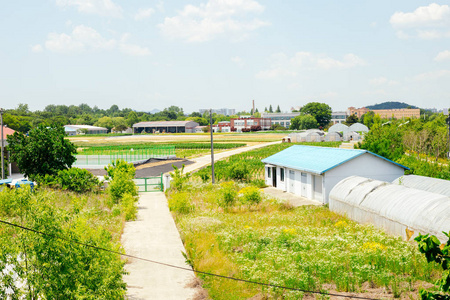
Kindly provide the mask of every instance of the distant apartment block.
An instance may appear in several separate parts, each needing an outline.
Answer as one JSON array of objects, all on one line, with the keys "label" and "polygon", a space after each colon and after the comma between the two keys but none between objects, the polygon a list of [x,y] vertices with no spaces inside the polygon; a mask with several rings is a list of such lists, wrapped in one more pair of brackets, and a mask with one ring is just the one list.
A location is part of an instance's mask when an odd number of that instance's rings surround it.
[{"label": "distant apartment block", "polygon": [[300,112],[294,112],[292,113],[262,113],[261,116],[263,118],[270,119],[272,125],[277,124],[278,124],[284,127],[289,128],[291,124],[291,120],[296,117],[300,115]]},{"label": "distant apartment block", "polygon": [[335,111],[337,112],[332,112],[331,117],[331,122],[333,125],[336,124],[340,124],[345,122],[347,117],[347,112],[343,111]]},{"label": "distant apartment block", "polygon": [[[220,108],[222,109],[212,109],[212,113],[221,114],[227,116],[233,115],[236,114],[236,110],[234,109],[224,108]],[[199,109],[200,114],[202,114],[202,116],[205,112],[209,112],[209,109]]]},{"label": "distant apartment block", "polygon": [[268,118],[258,118],[250,116],[242,116],[239,118],[232,118],[230,121],[231,125],[231,129],[232,131],[241,132],[251,131],[253,127],[253,129],[260,128],[259,130],[269,130],[271,126],[271,120]]},{"label": "distant apartment block", "polygon": [[[386,119],[392,119],[415,118],[420,118],[420,109],[381,109],[377,110],[372,110],[374,113],[379,115],[381,118]],[[366,108],[365,107],[357,109],[353,107],[349,107],[347,113],[350,115],[356,115],[359,119],[364,114],[371,110]]]}]

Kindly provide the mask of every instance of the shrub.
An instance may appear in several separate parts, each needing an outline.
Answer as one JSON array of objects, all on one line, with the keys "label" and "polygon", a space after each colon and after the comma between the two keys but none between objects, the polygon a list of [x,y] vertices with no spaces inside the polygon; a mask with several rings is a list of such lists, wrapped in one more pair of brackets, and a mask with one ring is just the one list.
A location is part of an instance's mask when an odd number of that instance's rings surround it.
[{"label": "shrub", "polygon": [[121,205],[121,210],[124,212],[126,221],[134,220],[136,219],[137,211],[137,207],[135,204],[137,200],[134,196],[128,193],[125,193],[122,198]]},{"label": "shrub", "polygon": [[71,168],[67,170],[63,170],[58,172],[58,176],[56,180],[60,184],[61,189],[73,191],[78,193],[82,193],[94,190],[95,187],[98,187],[99,183],[98,178],[88,171],[84,169],[75,168]]},{"label": "shrub", "polygon": [[191,173],[184,174],[183,176],[183,173],[185,165],[183,164],[181,169],[178,168],[174,165],[171,166],[174,168],[174,172],[171,173],[172,178],[171,185],[171,189],[177,190],[178,191],[182,190],[184,184],[189,180],[190,174]]},{"label": "shrub", "polygon": [[240,181],[243,181],[248,179],[249,175],[249,171],[247,167],[247,164],[239,162],[237,162],[230,166],[228,170],[228,175],[229,179]]},{"label": "shrub", "polygon": [[46,186],[53,188],[58,188],[64,190],[68,190],[79,193],[83,193],[92,191],[99,186],[99,182],[98,178],[88,171],[84,169],[74,168],[64,170],[60,170],[57,175],[51,175],[47,174],[43,175],[36,175],[35,178],[39,185]]},{"label": "shrub", "polygon": [[244,204],[248,204],[252,205],[261,203],[262,198],[260,190],[256,187],[252,186],[249,186],[244,188],[239,191],[240,201]]},{"label": "shrub", "polygon": [[225,182],[220,185],[221,186],[220,190],[221,196],[219,199],[218,203],[220,207],[225,208],[231,207],[235,204],[237,195],[238,194],[236,188],[235,183],[231,181],[229,182]]},{"label": "shrub", "polygon": [[119,170],[121,170],[125,173],[129,175],[129,177],[134,178],[136,170],[133,164],[120,159],[117,159],[110,164],[106,167],[104,168],[107,172],[107,178],[109,177],[114,178],[115,172]]},{"label": "shrub", "polygon": [[191,212],[194,211],[195,206],[191,204],[190,199],[191,196],[186,192],[181,192],[177,193],[173,193],[171,197],[169,199],[169,208],[171,211],[175,211],[182,214],[186,214]]},{"label": "shrub", "polygon": [[134,182],[127,172],[126,170],[115,170],[113,179],[110,182],[108,188],[108,192],[112,200],[117,204],[121,198],[122,199],[125,194],[128,194],[132,196],[138,196],[137,188]]}]

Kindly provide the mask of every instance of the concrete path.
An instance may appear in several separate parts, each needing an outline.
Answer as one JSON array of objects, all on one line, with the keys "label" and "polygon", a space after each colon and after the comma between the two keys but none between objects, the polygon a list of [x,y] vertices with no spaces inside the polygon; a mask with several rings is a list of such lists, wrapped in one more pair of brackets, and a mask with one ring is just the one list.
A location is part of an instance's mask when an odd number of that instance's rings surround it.
[{"label": "concrete path", "polygon": [[[260,148],[272,145],[281,143],[281,141],[277,141],[275,142],[263,143],[261,144],[250,146],[243,147],[227,151],[214,154],[214,161],[216,162],[217,161],[233,155],[241,153]],[[185,173],[194,171],[209,165],[211,164],[211,154],[203,156],[193,159],[195,163],[185,167],[184,171]]]},{"label": "concrete path", "polygon": [[[137,221],[127,222],[122,237],[122,244],[127,254],[173,265],[189,268],[181,252],[185,250],[169,209],[165,195],[161,192],[154,192],[150,193],[140,193],[138,216]],[[178,269],[134,259],[129,259],[129,263],[124,267],[129,274],[124,277],[128,290],[128,299],[192,299],[197,290],[185,286],[195,278],[193,272]]]},{"label": "concrete path", "polygon": [[[138,216],[137,221],[127,222],[122,237],[122,244],[127,254],[143,258],[173,265],[190,268],[186,263],[182,254],[185,250],[171,214],[169,210],[167,200],[164,193],[158,192],[140,193]],[[192,299],[198,290],[185,286],[195,279],[194,273],[134,259],[129,259],[129,263],[124,267],[129,274],[124,277],[128,290],[128,299]],[[215,154],[215,161],[225,158],[232,155],[278,143],[281,142],[271,142],[236,149]],[[191,172],[211,164],[211,155],[206,155],[195,159],[195,164],[187,165],[184,172]]]},{"label": "concrete path", "polygon": [[268,187],[263,189],[264,193],[271,196],[271,197],[285,201],[295,207],[301,206],[308,205],[322,206],[324,204],[320,202],[315,200],[308,199],[292,193],[285,192],[279,189],[272,187]]}]

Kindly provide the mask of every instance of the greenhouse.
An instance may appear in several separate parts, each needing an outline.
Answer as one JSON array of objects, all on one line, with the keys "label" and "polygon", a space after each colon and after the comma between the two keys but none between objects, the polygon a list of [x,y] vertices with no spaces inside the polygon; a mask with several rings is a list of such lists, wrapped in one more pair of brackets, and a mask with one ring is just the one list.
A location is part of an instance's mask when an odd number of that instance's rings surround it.
[{"label": "greenhouse", "polygon": [[426,191],[443,195],[450,197],[450,181],[441,179],[422,176],[414,175],[405,175],[407,176],[402,176],[398,178],[391,183],[408,187]]},{"label": "greenhouse", "polygon": [[361,140],[361,135],[356,132],[352,131],[348,131],[344,133],[343,138],[344,141],[357,141]]},{"label": "greenhouse", "polygon": [[360,132],[358,133],[364,132],[368,132],[369,130],[369,128],[363,124],[359,123],[355,123],[353,124],[349,127],[349,131]]},{"label": "greenhouse", "polygon": [[446,236],[442,232],[446,232],[450,231],[450,197],[439,194],[395,184],[357,176],[351,176],[339,182],[331,191],[329,197],[329,204],[330,210],[346,216],[355,221],[362,223],[370,223],[390,233],[401,237],[407,240],[420,234],[425,234],[429,233],[438,237],[442,241],[446,240]]},{"label": "greenhouse", "polygon": [[342,135],[338,132],[330,132],[325,136],[324,140],[328,142],[329,141],[342,141]]},{"label": "greenhouse", "polygon": [[343,124],[339,123],[332,125],[328,130],[329,133],[334,132],[341,132],[343,133],[348,131],[349,129],[349,127]]}]

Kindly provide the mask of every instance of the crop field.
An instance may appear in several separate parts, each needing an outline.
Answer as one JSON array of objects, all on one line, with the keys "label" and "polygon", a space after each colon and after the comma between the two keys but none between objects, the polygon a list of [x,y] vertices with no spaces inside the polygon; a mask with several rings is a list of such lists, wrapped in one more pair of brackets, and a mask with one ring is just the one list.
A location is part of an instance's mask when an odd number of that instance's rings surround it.
[{"label": "crop field", "polygon": [[[437,265],[428,264],[414,242],[405,242],[399,238],[388,235],[372,226],[359,224],[330,211],[326,206],[304,206],[296,208],[265,195],[255,185],[260,186],[263,167],[259,160],[293,144],[278,144],[231,157],[222,165],[216,164],[220,182],[214,185],[203,181],[202,171],[193,176],[178,180],[176,187],[168,192],[169,205],[186,248],[187,261],[197,270],[253,281],[306,290],[383,299],[397,298],[406,299],[418,299],[418,290],[422,287],[428,288],[440,276]],[[212,299],[311,299],[320,297],[309,293],[269,287],[203,275],[198,275],[203,281],[203,285]],[[231,166],[239,164],[244,169],[238,172]]]},{"label": "crop field", "polygon": [[[164,143],[173,142],[177,143],[190,142],[206,142],[210,141],[210,133],[200,133],[198,134],[152,134],[138,135],[116,136],[91,136],[87,135],[79,136],[72,136],[67,138],[79,147],[92,146],[102,146],[136,144],[159,143]],[[241,142],[250,144],[255,143],[279,141],[288,134],[284,133],[262,132],[258,132],[254,133],[214,133],[214,142],[233,143],[239,143]]]}]

